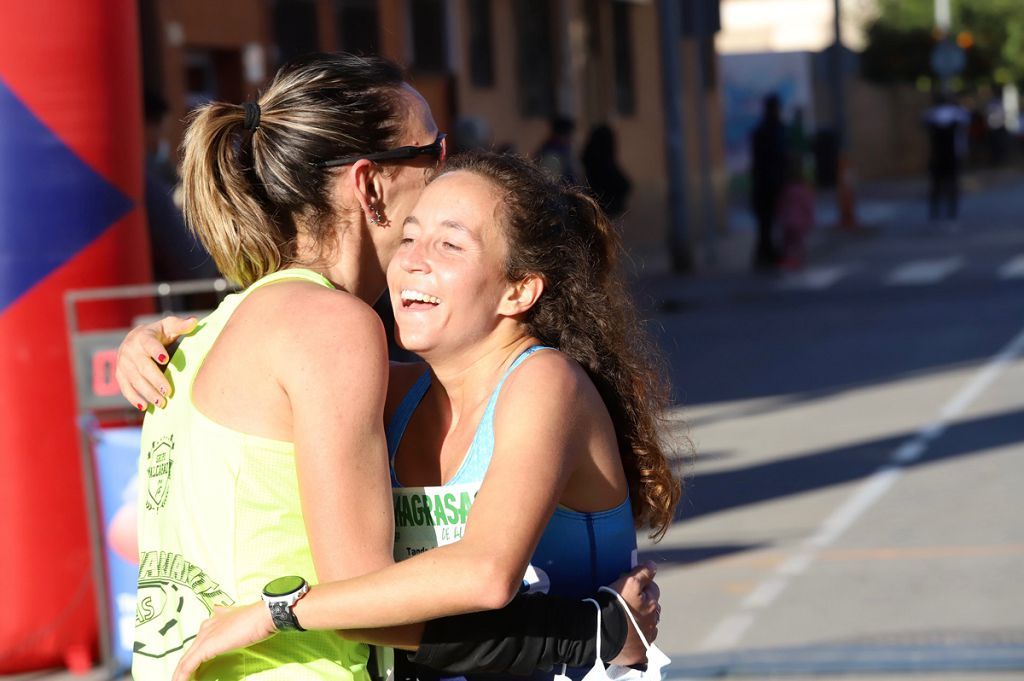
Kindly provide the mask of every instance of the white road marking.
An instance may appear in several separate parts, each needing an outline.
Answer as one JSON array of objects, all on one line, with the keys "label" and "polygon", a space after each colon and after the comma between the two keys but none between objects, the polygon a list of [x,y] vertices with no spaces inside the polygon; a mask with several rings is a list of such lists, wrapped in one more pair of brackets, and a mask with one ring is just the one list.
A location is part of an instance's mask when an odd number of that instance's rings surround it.
[{"label": "white road marking", "polygon": [[746,610],[755,610],[769,605],[783,591],[786,586],[787,576],[777,574],[767,580],[760,583],[755,590],[750,593],[743,601],[741,607]]},{"label": "white road marking", "polygon": [[886,284],[893,285],[926,285],[938,283],[962,267],[964,259],[958,255],[946,258],[931,260],[922,260],[909,262],[898,267],[890,273],[886,280]]},{"label": "white road marking", "polygon": [[767,577],[741,602],[739,610],[725,617],[703,640],[699,646],[700,650],[721,650],[735,647],[754,623],[759,610],[770,606],[785,589],[792,578],[806,571],[822,550],[830,546],[895,484],[904,471],[904,466],[920,459],[930,443],[944,433],[950,422],[964,412],[1007,368],[1024,350],[1024,328],[1001,351],[992,357],[941,409],[939,419],[926,425],[892,452],[889,462],[859,484],[851,496],[825,519],[814,534],[805,539],[794,552]]},{"label": "white road marking", "polygon": [[718,650],[730,648],[739,641],[754,622],[755,614],[751,612],[739,612],[730,615],[723,619],[709,634],[702,642],[701,649],[708,650]]},{"label": "white road marking", "polygon": [[999,269],[998,274],[999,278],[1004,279],[1013,279],[1024,278],[1024,254],[1021,254],[1007,262]]},{"label": "white road marking", "polygon": [[813,267],[800,271],[786,274],[778,284],[778,288],[782,290],[824,290],[835,284],[849,273],[850,267],[837,265],[835,266],[825,266]]}]

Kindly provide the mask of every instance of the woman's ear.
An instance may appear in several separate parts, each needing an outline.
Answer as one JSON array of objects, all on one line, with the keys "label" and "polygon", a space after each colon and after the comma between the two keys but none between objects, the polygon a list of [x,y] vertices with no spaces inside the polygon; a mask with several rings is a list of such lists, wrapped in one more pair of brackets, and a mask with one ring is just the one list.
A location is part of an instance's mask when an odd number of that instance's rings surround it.
[{"label": "woman's ear", "polygon": [[382,177],[378,166],[372,162],[365,159],[361,159],[352,165],[348,178],[351,190],[357,201],[363,214],[370,220],[381,213],[382,208],[380,204],[383,193]]},{"label": "woman's ear", "polygon": [[507,316],[515,316],[526,312],[534,306],[544,291],[545,283],[541,275],[531,274],[509,286],[499,306],[499,314]]}]

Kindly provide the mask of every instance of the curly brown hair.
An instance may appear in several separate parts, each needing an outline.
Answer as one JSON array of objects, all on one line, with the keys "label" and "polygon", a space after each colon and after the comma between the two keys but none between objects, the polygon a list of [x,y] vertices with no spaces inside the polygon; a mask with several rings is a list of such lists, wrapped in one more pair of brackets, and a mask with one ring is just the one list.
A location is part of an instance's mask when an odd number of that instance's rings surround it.
[{"label": "curly brown hair", "polygon": [[681,492],[681,482],[673,475],[661,438],[662,412],[668,404],[669,389],[663,378],[661,355],[641,324],[618,267],[619,238],[607,216],[591,197],[578,189],[561,184],[531,162],[515,155],[475,152],[452,158],[444,172],[467,171],[493,182],[502,198],[499,220],[508,241],[509,253],[504,269],[508,281],[519,281],[529,275],[539,275],[545,283],[544,292],[523,319],[529,333],[545,344],[555,347],[577,361],[595,384],[611,416],[628,483],[634,520],[638,526],[650,526],[653,538],[660,539],[672,523]]}]

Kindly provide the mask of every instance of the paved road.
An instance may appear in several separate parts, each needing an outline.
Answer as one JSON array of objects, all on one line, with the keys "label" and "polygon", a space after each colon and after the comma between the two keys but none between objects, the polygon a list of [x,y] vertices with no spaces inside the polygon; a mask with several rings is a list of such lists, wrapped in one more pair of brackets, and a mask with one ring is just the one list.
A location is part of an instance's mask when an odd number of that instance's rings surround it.
[{"label": "paved road", "polygon": [[676,434],[688,432],[698,454],[686,466],[686,489],[679,520],[662,543],[644,549],[663,564],[658,576],[666,606],[660,643],[674,660],[669,677],[793,675],[808,679],[855,673],[887,674],[959,672],[942,678],[1024,678],[1024,494],[1024,179],[1017,178],[968,196],[958,225],[929,225],[919,203],[901,199],[873,206],[880,220],[862,235],[824,238],[813,265],[801,276],[774,278],[729,274],[691,279],[649,279],[640,287],[670,361],[678,406],[671,415]]}]

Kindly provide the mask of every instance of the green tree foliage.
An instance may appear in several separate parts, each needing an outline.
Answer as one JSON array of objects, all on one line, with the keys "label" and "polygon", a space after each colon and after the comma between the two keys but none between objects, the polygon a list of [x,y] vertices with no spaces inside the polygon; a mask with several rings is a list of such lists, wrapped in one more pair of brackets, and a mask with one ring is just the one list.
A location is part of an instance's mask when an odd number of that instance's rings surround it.
[{"label": "green tree foliage", "polygon": [[[952,22],[950,37],[954,39],[960,36],[969,46],[966,50],[967,59],[963,79],[970,87],[991,84],[1024,83],[1024,0],[952,0]],[[877,82],[912,82],[923,76],[931,76],[930,54],[938,38],[934,28],[934,0],[878,0],[878,15],[866,28],[867,46],[860,60],[864,77]]]}]

